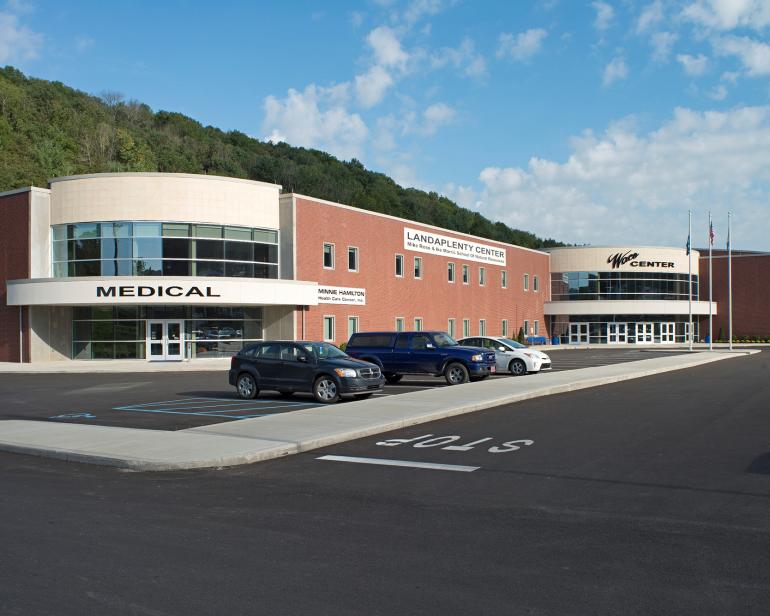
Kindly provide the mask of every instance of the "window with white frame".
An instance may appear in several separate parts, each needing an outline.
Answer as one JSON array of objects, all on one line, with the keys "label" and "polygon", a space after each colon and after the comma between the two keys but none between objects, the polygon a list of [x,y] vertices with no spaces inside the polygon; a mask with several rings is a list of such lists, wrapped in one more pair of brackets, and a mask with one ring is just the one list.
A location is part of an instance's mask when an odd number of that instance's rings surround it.
[{"label": "window with white frame", "polygon": [[449,318],[448,320],[448,324],[447,333],[448,333],[450,337],[454,338],[455,334],[455,319],[453,318]]},{"label": "window with white frame", "polygon": [[508,322],[507,318],[502,320],[501,333],[502,337],[508,337]]},{"label": "window with white frame", "polygon": [[533,275],[533,291],[538,293],[539,289],[539,278],[536,274],[534,277]]},{"label": "window with white frame", "polygon": [[396,317],[395,320],[395,331],[398,332],[403,332],[405,328],[405,318],[403,317]]},{"label": "window with white frame", "polygon": [[485,319],[480,319],[479,322],[479,335],[481,336],[485,336],[486,334],[486,323]]},{"label": "window with white frame", "polygon": [[462,280],[463,284],[469,284],[470,280],[470,266],[466,265],[462,265]]},{"label": "window with white frame", "polygon": [[470,336],[470,320],[468,319],[463,319],[463,338],[466,338]]},{"label": "window with white frame", "polygon": [[523,287],[525,291],[529,291],[529,274],[524,274],[523,279]]},{"label": "window with white frame", "polygon": [[395,277],[404,277],[404,256],[400,254],[395,254]]},{"label": "window with white frame", "polygon": [[414,279],[422,279],[422,257],[414,257]]},{"label": "window with white frame", "polygon": [[455,282],[455,264],[451,262],[450,261],[447,265],[447,276],[448,282],[453,283]]},{"label": "window with white frame", "polygon": [[359,252],[357,247],[350,246],[348,249],[348,271],[355,272],[359,272]]},{"label": "window with white frame", "polygon": [[480,267],[479,270],[479,283],[480,287],[485,285],[486,271],[484,267]]},{"label": "window with white frame", "polygon": [[501,273],[501,287],[504,289],[508,288],[507,287],[507,271],[503,270]]},{"label": "window with white frame", "polygon": [[414,331],[422,331],[423,325],[423,319],[420,317],[415,317],[414,322]]},{"label": "window with white frame", "polygon": [[539,322],[538,320],[534,320],[534,325],[533,323],[534,330],[533,332],[535,336],[538,336],[539,334]]},{"label": "window with white frame", "polygon": [[348,316],[348,339],[354,334],[359,331],[359,317],[355,316]]},{"label": "window with white frame", "polygon": [[529,320],[524,320],[523,327],[523,329],[525,337],[529,336],[530,335],[529,326]]},{"label": "window with white frame", "polygon": [[334,244],[330,243],[323,243],[323,269],[334,269]]},{"label": "window with white frame", "polygon": [[323,316],[323,331],[324,341],[333,342],[335,337],[335,316]]}]

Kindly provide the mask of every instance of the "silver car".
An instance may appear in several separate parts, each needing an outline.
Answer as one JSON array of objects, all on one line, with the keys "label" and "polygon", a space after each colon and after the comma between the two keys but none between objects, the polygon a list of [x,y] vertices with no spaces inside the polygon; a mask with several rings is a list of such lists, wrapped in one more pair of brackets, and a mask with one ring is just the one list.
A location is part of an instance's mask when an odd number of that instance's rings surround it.
[{"label": "silver car", "polygon": [[496,367],[498,372],[509,372],[513,375],[518,376],[528,373],[551,369],[551,359],[547,354],[508,338],[487,336],[467,337],[457,342],[462,345],[478,347],[495,351],[496,359]]}]

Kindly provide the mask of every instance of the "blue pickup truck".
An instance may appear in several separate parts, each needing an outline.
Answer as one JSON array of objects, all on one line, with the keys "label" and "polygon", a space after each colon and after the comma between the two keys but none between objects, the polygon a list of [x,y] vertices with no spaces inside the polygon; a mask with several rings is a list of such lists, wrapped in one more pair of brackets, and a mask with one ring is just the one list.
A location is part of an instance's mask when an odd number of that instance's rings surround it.
[{"label": "blue pickup truck", "polygon": [[347,344],[345,351],[352,357],[373,363],[379,366],[387,382],[392,384],[398,382],[404,374],[430,374],[436,376],[444,376],[448,384],[453,385],[483,379],[495,372],[495,353],[484,349],[473,347],[461,346],[445,332],[370,332],[353,334]]}]

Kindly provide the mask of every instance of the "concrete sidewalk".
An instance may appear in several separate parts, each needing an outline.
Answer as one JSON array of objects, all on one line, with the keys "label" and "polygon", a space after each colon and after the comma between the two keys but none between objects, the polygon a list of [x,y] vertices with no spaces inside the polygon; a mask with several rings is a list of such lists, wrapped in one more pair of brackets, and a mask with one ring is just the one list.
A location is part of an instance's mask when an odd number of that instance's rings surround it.
[{"label": "concrete sidewalk", "polygon": [[142,359],[106,360],[76,360],[24,363],[0,362],[0,374],[39,374],[62,373],[141,373],[199,371],[221,371],[229,369],[231,357],[211,358],[180,361],[160,362],[153,362]]},{"label": "concrete sidewalk", "polygon": [[144,471],[161,471],[239,465],[285,456],[427,422],[519,401],[613,383],[691,367],[760,352],[755,350],[699,353],[650,359],[613,365],[466,384],[297,411],[260,418],[235,421],[174,432],[34,421],[9,420],[0,422],[0,450]]}]

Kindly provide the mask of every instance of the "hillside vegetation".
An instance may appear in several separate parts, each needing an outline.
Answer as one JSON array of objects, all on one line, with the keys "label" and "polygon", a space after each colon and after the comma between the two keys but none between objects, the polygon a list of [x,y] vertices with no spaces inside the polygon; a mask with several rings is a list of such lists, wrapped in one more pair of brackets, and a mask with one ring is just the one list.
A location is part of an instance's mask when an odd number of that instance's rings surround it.
[{"label": "hillside vegetation", "polygon": [[282,144],[266,143],[237,131],[224,132],[178,113],[165,111],[153,112],[146,104],[124,100],[120,94],[106,92],[97,97],[69,88],[61,83],[29,78],[15,68],[0,68],[0,191],[31,185],[45,186],[50,177],[100,172],[152,171],[223,175],[281,184],[286,190],[532,248],[562,245],[554,240],[543,240],[530,233],[492,222],[478,213],[458,206],[449,199],[436,193],[401,187],[386,175],[368,170],[358,161],[343,162],[324,152]]}]

